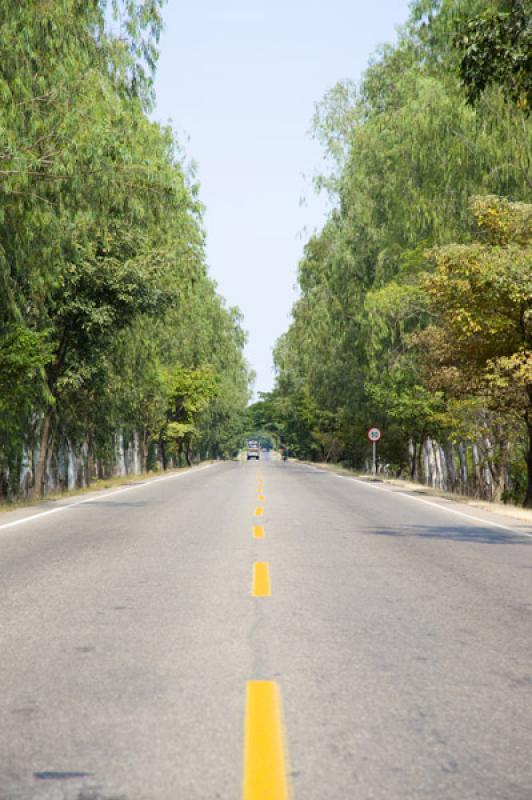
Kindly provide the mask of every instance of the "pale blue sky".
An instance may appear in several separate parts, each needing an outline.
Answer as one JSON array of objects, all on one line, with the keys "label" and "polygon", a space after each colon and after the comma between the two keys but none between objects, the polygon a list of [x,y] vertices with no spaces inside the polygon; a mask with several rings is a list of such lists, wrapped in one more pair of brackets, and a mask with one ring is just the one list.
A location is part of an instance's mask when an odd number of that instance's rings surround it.
[{"label": "pale blue sky", "polygon": [[206,207],[207,255],[210,271],[227,303],[241,307],[249,337],[245,355],[257,374],[256,391],[269,391],[273,386],[272,349],[276,339],[289,326],[291,306],[296,296],[297,267],[305,240],[314,229],[322,226],[326,211],[326,198],[314,196],[310,179],[320,169],[321,149],[308,135],[315,104],[339,79],[359,79],[377,45],[395,40],[395,27],[407,19],[409,2],[405,0],[273,0],[266,2],[247,0],[196,0],[189,2],[170,0],[164,10],[165,30],[160,43],[161,55],[155,84],[157,103],[154,117],[164,123],[171,119],[188,157],[197,162],[202,200]]}]

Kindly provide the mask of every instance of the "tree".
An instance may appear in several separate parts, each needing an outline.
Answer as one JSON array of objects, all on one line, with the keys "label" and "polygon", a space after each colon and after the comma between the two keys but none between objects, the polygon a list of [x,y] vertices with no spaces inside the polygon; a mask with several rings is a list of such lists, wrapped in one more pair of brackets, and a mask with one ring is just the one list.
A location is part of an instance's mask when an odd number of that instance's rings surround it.
[{"label": "tree", "polygon": [[532,106],[532,11],[529,4],[523,0],[502,0],[497,4],[492,5],[481,13],[465,19],[458,26],[459,33],[456,38],[456,45],[460,55],[460,78],[466,90],[469,102],[474,105],[489,85],[499,85],[517,107],[529,113]]},{"label": "tree", "polygon": [[526,458],[528,466],[528,487],[524,504],[532,508],[532,239],[532,205],[513,203],[493,196],[473,199],[472,208],[482,241],[468,245],[452,245],[432,251],[436,270],[425,282],[429,305],[437,321],[418,336],[418,342],[423,345],[429,387],[439,389],[456,398],[475,396],[482,398],[486,410],[522,417],[526,424],[529,443]]},{"label": "tree", "polygon": [[211,366],[207,365],[192,369],[181,367],[175,368],[168,377],[168,397],[167,420],[162,437],[164,442],[173,442],[177,447],[178,457],[184,449],[187,464],[191,466],[191,445],[193,437],[197,436],[199,432],[196,423],[199,416],[208,406],[210,402],[217,394],[218,380]]},{"label": "tree", "polygon": [[[299,268],[300,296],[293,309],[291,325],[276,349],[278,403],[287,409],[298,448],[308,456],[337,458],[362,468],[368,454],[365,433],[370,424],[379,424],[387,431],[379,451],[392,470],[420,474],[418,458],[423,448],[448,465],[449,481],[438,466],[440,486],[457,484],[453,477],[456,459],[463,461],[462,490],[478,490],[464,467],[484,442],[495,429],[516,448],[520,440],[519,429],[470,397],[459,410],[457,400],[439,386],[425,382],[423,340],[416,337],[429,325],[436,331],[437,310],[429,304],[423,276],[435,267],[426,252],[449,245],[469,246],[476,235],[471,222],[470,200],[473,195],[497,195],[527,202],[530,198],[530,119],[507,98],[502,86],[492,81],[471,106],[459,78],[460,55],[450,31],[485,11],[485,0],[414,0],[409,21],[399,33],[397,46],[384,46],[374,58],[358,87],[344,81],[327,94],[315,117],[316,132],[334,169],[316,183],[328,191],[334,206],[322,230],[309,238]],[[464,441],[466,428],[471,439]]]},{"label": "tree", "polygon": [[193,175],[182,166],[182,154],[171,130],[150,121],[151,84],[161,23],[160,0],[124,0],[23,4],[8,0],[0,10],[0,130],[0,178],[0,434],[0,492],[8,481],[15,490],[23,451],[38,452],[33,491],[39,496],[45,487],[56,444],[70,451],[76,441],[98,463],[97,470],[112,470],[116,442],[123,434],[141,438],[144,466],[151,443],[164,424],[168,397],[167,375],[179,367],[201,369],[212,363],[222,388],[194,419],[198,443],[208,438],[212,448],[229,439],[243,417],[248,387],[248,371],[242,356],[244,338],[237,310],[227,309],[206,272],[201,208]]}]

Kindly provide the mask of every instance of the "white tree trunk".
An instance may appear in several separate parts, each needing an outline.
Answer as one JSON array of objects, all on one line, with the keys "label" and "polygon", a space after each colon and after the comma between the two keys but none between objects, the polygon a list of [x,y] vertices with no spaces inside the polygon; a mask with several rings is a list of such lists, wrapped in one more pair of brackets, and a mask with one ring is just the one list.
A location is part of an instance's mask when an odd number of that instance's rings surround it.
[{"label": "white tree trunk", "polygon": [[137,475],[141,474],[141,466],[140,447],[140,443],[138,431],[135,430],[133,438],[133,474]]},{"label": "white tree trunk", "polygon": [[425,444],[427,467],[427,478],[426,483],[434,488],[437,488],[438,478],[438,474],[433,441],[430,437],[427,437]]},{"label": "white tree trunk", "polygon": [[445,456],[448,480],[448,488],[454,492],[457,488],[457,477],[454,458],[454,450],[453,446],[450,442],[446,442],[445,449]]},{"label": "white tree trunk", "polygon": [[117,445],[116,448],[116,466],[118,473],[119,477],[124,477],[127,473],[127,468],[124,449],[123,432],[119,431],[116,438]]},{"label": "white tree trunk", "polygon": [[436,471],[436,487],[442,490],[447,490],[447,473],[445,461],[445,455],[442,448],[437,442],[433,442],[433,447]]},{"label": "white tree trunk", "polygon": [[483,493],[483,483],[482,478],[480,457],[478,445],[476,442],[472,444],[472,452],[473,464],[475,479],[475,495],[481,497],[482,497]]},{"label": "white tree trunk", "polygon": [[30,453],[25,447],[23,448],[19,481],[19,490],[24,498],[28,497],[33,480],[33,475],[31,457]]},{"label": "white tree trunk", "polygon": [[67,488],[70,490],[76,488],[77,472],[77,460],[74,452],[70,442],[68,442],[67,457]]},{"label": "white tree trunk", "polygon": [[81,448],[80,457],[79,462],[80,460],[80,486],[85,489],[88,485],[88,464],[89,448],[88,443],[84,441]]},{"label": "white tree trunk", "polygon": [[462,490],[464,494],[468,494],[468,485],[469,477],[468,479],[467,457],[466,450],[463,442],[460,442],[458,446],[458,452],[460,463],[460,477],[462,485]]}]

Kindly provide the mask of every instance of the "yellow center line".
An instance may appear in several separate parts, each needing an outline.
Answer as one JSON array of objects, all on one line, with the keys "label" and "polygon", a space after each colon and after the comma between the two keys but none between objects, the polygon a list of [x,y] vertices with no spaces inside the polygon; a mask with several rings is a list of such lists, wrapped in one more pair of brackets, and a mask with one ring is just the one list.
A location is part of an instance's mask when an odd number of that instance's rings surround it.
[{"label": "yellow center line", "polygon": [[253,530],[253,534],[254,538],[264,538],[264,527],[262,526],[254,526],[252,530]]},{"label": "yellow center line", "polygon": [[282,723],[280,690],[274,681],[247,681],[244,741],[243,800],[289,800],[290,796],[287,777],[287,764]]},{"label": "yellow center line", "polygon": [[271,596],[271,587],[269,569],[269,562],[254,562],[253,567],[252,587],[251,596],[256,597],[264,597]]},{"label": "yellow center line", "polygon": [[264,502],[265,498],[266,497],[262,494],[258,494],[258,499],[260,502]]},{"label": "yellow center line", "polygon": [[262,516],[264,513],[264,508],[259,506],[255,508],[255,513],[254,511],[255,516]]}]

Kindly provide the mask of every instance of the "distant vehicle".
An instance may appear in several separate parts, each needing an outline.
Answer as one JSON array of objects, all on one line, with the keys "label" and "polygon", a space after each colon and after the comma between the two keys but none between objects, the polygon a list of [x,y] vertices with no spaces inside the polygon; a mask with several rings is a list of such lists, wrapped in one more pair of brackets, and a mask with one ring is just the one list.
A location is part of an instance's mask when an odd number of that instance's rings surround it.
[{"label": "distant vehicle", "polygon": [[260,447],[258,442],[254,440],[249,440],[247,444],[247,460],[253,459],[260,460]]}]

